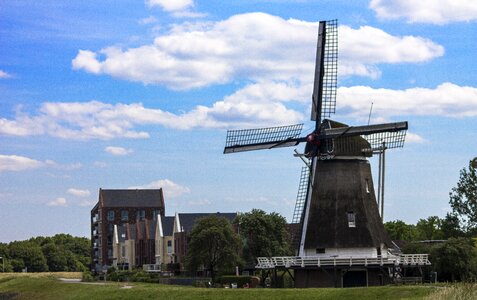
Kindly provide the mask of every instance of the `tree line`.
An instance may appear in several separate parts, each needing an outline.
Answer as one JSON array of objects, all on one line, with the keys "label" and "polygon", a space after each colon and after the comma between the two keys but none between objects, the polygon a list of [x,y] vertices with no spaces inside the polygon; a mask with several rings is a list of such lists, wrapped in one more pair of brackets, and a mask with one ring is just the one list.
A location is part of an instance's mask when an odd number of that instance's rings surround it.
[{"label": "tree line", "polygon": [[8,243],[0,243],[0,255],[3,259],[5,272],[20,272],[24,270],[31,272],[57,272],[62,271],[81,272],[88,269],[90,262],[91,245],[89,238],[79,237],[74,237],[68,234],[58,234],[52,237],[45,237],[41,236],[21,241],[15,241]]}]

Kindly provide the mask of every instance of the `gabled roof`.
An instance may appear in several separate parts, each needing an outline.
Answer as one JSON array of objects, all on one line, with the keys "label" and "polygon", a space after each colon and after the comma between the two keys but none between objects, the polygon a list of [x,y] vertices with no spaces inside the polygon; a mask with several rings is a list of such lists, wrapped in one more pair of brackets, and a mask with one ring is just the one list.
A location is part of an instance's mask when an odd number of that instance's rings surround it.
[{"label": "gabled roof", "polygon": [[100,189],[99,194],[99,201],[103,207],[151,207],[164,208],[164,200],[163,193],[162,189],[104,189]]},{"label": "gabled roof", "polygon": [[194,225],[197,221],[200,218],[209,216],[214,215],[228,219],[231,223],[234,220],[237,215],[237,213],[222,213],[219,212],[215,213],[178,213],[181,229],[181,231],[187,232],[191,231]]},{"label": "gabled roof", "polygon": [[174,216],[166,216],[161,218],[162,220],[163,235],[166,236],[172,236],[173,234],[174,220]]}]

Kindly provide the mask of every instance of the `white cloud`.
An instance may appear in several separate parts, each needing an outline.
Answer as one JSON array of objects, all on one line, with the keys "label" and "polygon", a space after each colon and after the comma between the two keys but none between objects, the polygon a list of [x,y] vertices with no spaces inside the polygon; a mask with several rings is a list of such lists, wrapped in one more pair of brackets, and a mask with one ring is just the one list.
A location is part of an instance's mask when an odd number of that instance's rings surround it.
[{"label": "white cloud", "polygon": [[[22,136],[44,134],[67,139],[95,139],[132,138],[147,138],[150,134],[140,130],[140,126],[155,125],[184,130],[199,128],[232,128],[268,126],[290,124],[301,122],[307,117],[302,113],[287,107],[289,101],[294,101],[308,106],[309,94],[312,89],[312,83],[294,84],[271,82],[261,82],[248,85],[208,107],[200,105],[187,112],[175,114],[160,109],[148,108],[139,103],[113,105],[95,101],[80,103],[44,103],[36,115],[31,116],[21,113],[14,119],[0,119],[0,134]],[[377,89],[365,86],[339,87],[337,95],[337,113],[366,121],[368,116],[370,101],[374,101],[373,112],[373,122],[384,121],[394,116],[417,115],[456,117],[477,117],[477,88],[468,86],[459,86],[452,83],[444,83],[435,88],[411,88],[403,90]],[[117,154],[131,151],[123,148],[108,150]],[[19,130],[8,130],[15,127]],[[70,165],[71,169],[76,165]]]},{"label": "white cloud", "polygon": [[339,113],[350,115],[360,119],[367,119],[367,115],[369,111],[370,99],[373,101],[373,116],[381,117],[386,119],[395,116],[403,116],[407,115],[422,116],[441,116],[462,118],[463,117],[473,117],[477,116],[477,87],[461,86],[446,82],[441,84],[435,88],[422,88],[416,87],[403,90],[381,89],[376,89],[366,86],[340,87],[338,90]]},{"label": "white cloud", "polygon": [[411,23],[423,23],[444,24],[452,22],[469,21],[477,19],[477,2],[474,0],[422,0],[418,1],[404,0],[371,0],[369,7],[374,10],[379,18],[386,19],[395,19],[404,18]]},{"label": "white cloud", "polygon": [[68,205],[66,200],[67,199],[59,197],[61,198],[58,198],[47,203],[48,206],[59,206],[66,207]]},{"label": "white cloud", "polygon": [[413,133],[408,131],[406,134],[406,142],[409,143],[415,143],[419,144],[427,142],[426,141],[425,139],[417,134]]},{"label": "white cloud", "polygon": [[31,169],[35,169],[41,167],[45,165],[43,162],[26,157],[22,156],[12,155],[0,155],[0,172],[5,171],[21,171]]},{"label": "white cloud", "polygon": [[133,152],[133,150],[129,149],[127,149],[120,147],[109,146],[105,148],[104,151],[116,156],[124,156],[129,154]]},{"label": "white cloud", "polygon": [[87,197],[91,194],[89,190],[85,190],[73,188],[69,188],[67,191],[67,193],[73,195],[77,197]]},{"label": "white cloud", "polygon": [[14,77],[10,74],[2,70],[0,70],[0,79],[6,79]]},{"label": "white cloud", "polygon": [[174,198],[187,193],[190,193],[190,189],[188,187],[182,186],[168,179],[161,179],[141,186],[131,187],[128,188],[131,189],[158,189],[162,188],[163,190],[164,196],[166,199],[169,198]]},{"label": "white cloud", "polygon": [[149,7],[153,7],[158,6],[162,8],[164,10],[170,12],[181,11],[186,9],[189,8],[194,5],[194,1],[192,0],[146,0],[146,2]]},{"label": "white cloud", "polygon": [[420,37],[410,36],[399,37],[390,35],[382,30],[368,26],[363,26],[358,29],[354,29],[347,26],[341,26],[339,30],[340,52],[339,74],[344,76],[349,75],[360,75],[375,78],[380,77],[380,71],[377,66],[378,64],[413,63],[425,62],[440,56],[444,55],[444,48],[428,39]]},{"label": "white cloud", "polygon": [[[309,82],[313,81],[317,28],[318,24],[294,19],[285,20],[279,17],[263,13],[248,13],[233,16],[225,20],[216,22],[187,22],[173,26],[169,32],[156,37],[153,44],[145,45],[135,48],[123,49],[114,46],[105,48],[96,53],[90,50],[80,50],[73,62],[73,68],[96,74],[105,74],[118,78],[150,84],[160,84],[173,89],[182,90],[229,82],[236,79],[244,79],[256,81],[290,81]],[[387,63],[409,63],[424,62],[443,55],[444,51],[443,47],[421,37],[407,36],[393,36],[379,29],[367,26],[354,29],[347,26],[340,26],[340,76],[354,75],[374,77],[379,76],[378,64]],[[98,54],[103,56],[102,60],[98,58]]]},{"label": "white cloud", "polygon": [[[98,139],[109,140],[115,138],[149,138],[149,133],[134,128],[145,125],[159,125],[176,129],[245,127],[261,125],[275,125],[296,123],[303,119],[303,115],[295,110],[287,108],[284,102],[293,101],[307,101],[312,86],[301,87],[302,85],[272,82],[261,82],[248,85],[241,89],[208,107],[200,105],[187,112],[180,114],[175,114],[158,109],[146,108],[141,103],[125,104],[108,104],[96,101],[64,103],[43,103],[35,115],[30,116],[18,110],[15,119],[0,118],[0,135],[24,136],[45,134],[66,139]],[[109,147],[106,151],[118,155],[129,151]]]}]

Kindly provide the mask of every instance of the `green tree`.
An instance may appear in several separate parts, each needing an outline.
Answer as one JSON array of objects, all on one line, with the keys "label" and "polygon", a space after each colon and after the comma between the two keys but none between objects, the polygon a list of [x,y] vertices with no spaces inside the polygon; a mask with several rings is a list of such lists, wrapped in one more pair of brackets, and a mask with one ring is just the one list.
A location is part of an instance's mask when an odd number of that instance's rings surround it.
[{"label": "green tree", "polygon": [[450,193],[450,204],[455,215],[459,217],[460,221],[464,224],[466,231],[474,229],[477,225],[477,175],[476,168],[472,165],[472,161],[469,163],[468,170],[464,169],[461,170],[459,180],[456,187],[454,187]]},{"label": "green tree", "polygon": [[251,212],[238,215],[234,221],[235,226],[238,228],[244,245],[243,247],[242,256],[247,265],[256,265],[256,257],[284,256],[293,254],[289,244],[289,239],[286,219],[275,212],[268,214],[262,210],[254,209]]},{"label": "green tree", "polygon": [[48,243],[42,246],[42,250],[45,257],[47,261],[49,271],[53,272],[64,271],[70,271],[68,267],[68,258],[65,251],[61,249],[53,243]]},{"label": "green tree", "polygon": [[240,239],[234,230],[230,222],[225,218],[212,215],[199,219],[193,228],[189,235],[188,251],[185,260],[187,268],[191,271],[195,271],[202,267],[210,272],[213,282],[215,279],[217,272],[222,272],[226,270],[233,270],[233,267],[240,263],[239,253],[241,244]]},{"label": "green tree", "polygon": [[476,279],[477,271],[477,251],[473,244],[473,240],[468,238],[451,238],[445,243],[432,247],[430,254],[430,258],[433,265],[433,270],[437,271],[439,277],[441,281],[467,281]]},{"label": "green tree", "polygon": [[467,234],[461,229],[459,218],[455,214],[449,213],[448,213],[444,219],[441,219],[441,230],[444,237],[444,239],[448,239],[452,237],[456,238],[459,237],[463,237]]},{"label": "green tree", "polygon": [[9,257],[19,263],[15,265],[12,261],[15,271],[19,271],[18,269],[21,265],[22,260],[24,267],[27,267],[28,271],[33,272],[41,272],[48,271],[48,267],[47,262],[39,245],[33,242],[29,241],[16,241],[9,244]]},{"label": "green tree", "polygon": [[426,219],[421,219],[417,222],[416,227],[417,232],[419,241],[420,240],[439,240],[444,238],[444,235],[441,229],[441,220],[439,217],[435,216],[431,216]]},{"label": "green tree", "polygon": [[392,240],[397,240],[412,241],[417,240],[418,236],[418,233],[415,225],[410,224],[406,224],[406,223],[400,220],[395,220],[397,221],[389,221],[384,224],[386,230],[389,236]]}]

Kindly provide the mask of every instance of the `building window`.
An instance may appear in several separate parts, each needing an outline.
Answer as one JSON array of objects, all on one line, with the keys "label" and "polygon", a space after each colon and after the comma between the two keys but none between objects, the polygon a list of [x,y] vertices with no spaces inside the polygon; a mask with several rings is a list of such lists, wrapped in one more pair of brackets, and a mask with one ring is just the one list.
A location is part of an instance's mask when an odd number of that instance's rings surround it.
[{"label": "building window", "polygon": [[316,248],[316,254],[321,254],[325,253],[325,248]]},{"label": "building window", "polygon": [[140,220],[144,220],[145,218],[145,210],[139,210],[137,213],[137,219]]},{"label": "building window", "polygon": [[124,246],[120,247],[123,249],[121,249],[122,251],[122,255],[120,256],[125,257],[126,255],[126,247]]},{"label": "building window", "polygon": [[356,227],[356,217],[354,212],[349,212],[347,213],[348,227],[352,228]]},{"label": "building window", "polygon": [[110,223],[109,225],[108,223],[108,233],[112,233],[114,228],[113,226],[114,225]]},{"label": "building window", "polygon": [[107,218],[108,221],[114,221],[114,211],[108,211]]},{"label": "building window", "polygon": [[128,221],[128,212],[127,210],[123,210],[122,212],[121,210],[121,220],[124,221]]},{"label": "building window", "polygon": [[172,253],[172,241],[170,240],[168,241],[167,242],[167,253],[170,254]]}]

